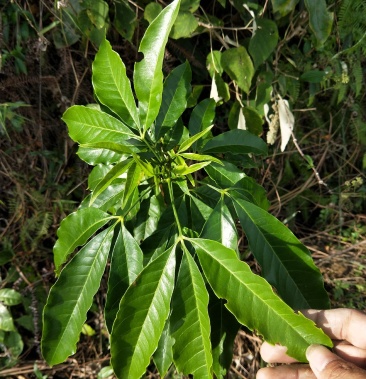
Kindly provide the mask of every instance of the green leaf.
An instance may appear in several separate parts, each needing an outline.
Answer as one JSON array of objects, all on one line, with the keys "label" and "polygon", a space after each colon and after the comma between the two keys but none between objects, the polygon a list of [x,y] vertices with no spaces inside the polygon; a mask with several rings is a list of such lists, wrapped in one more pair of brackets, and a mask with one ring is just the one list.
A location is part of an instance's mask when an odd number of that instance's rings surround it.
[{"label": "green leaf", "polygon": [[144,19],[148,21],[150,23],[157,17],[162,10],[162,8],[161,4],[152,2],[148,4],[147,5],[144,10]]},{"label": "green leaf", "polygon": [[205,170],[212,180],[216,182],[221,188],[225,188],[230,187],[234,185],[246,176],[238,167],[231,163],[223,160],[223,166],[215,164],[210,164],[212,165],[206,167]]},{"label": "green leaf", "polygon": [[[162,103],[156,122],[156,127],[166,126],[170,127],[175,124],[186,108],[187,103],[187,99],[191,91],[190,81],[191,83],[191,72],[190,65],[186,62],[174,69],[169,75],[165,81],[164,84]],[[159,136],[159,129],[154,132]]]},{"label": "green leaf", "polygon": [[263,130],[262,126],[263,124],[263,120],[261,116],[256,109],[248,106],[249,107],[246,107],[242,108],[243,115],[245,119],[246,123],[246,129],[251,133],[258,136],[262,134]]},{"label": "green leaf", "polygon": [[170,319],[169,317],[165,324],[164,329],[160,338],[159,343],[157,349],[154,354],[153,359],[156,366],[159,372],[161,378],[164,378],[173,362],[173,348],[174,340],[171,335],[171,330]]},{"label": "green leaf", "polygon": [[89,18],[91,22],[95,25],[97,29],[100,29],[104,27],[106,22],[106,16],[107,18],[109,8],[107,3],[105,1],[101,0],[92,0],[90,1],[84,1],[84,5],[87,5],[87,9],[86,11]]},{"label": "green leaf", "polygon": [[137,242],[123,224],[121,224],[121,228],[113,248],[112,253],[111,264],[108,282],[108,288],[105,309],[105,319],[108,330],[111,331],[114,320],[115,320],[121,298],[129,286],[133,283],[137,276],[142,271],[143,265],[143,254]]},{"label": "green leaf", "polygon": [[[191,114],[189,121],[188,127],[189,131],[192,136],[204,130],[212,125],[215,115],[216,102],[212,99],[204,99],[194,108]],[[197,148],[203,144],[201,142],[197,142],[192,145],[193,150],[197,150]]]},{"label": "green leaf", "polygon": [[152,124],[158,114],[162,100],[163,81],[162,64],[165,48],[169,34],[178,12],[180,0],[175,0],[162,11],[151,23],[147,29],[141,41],[139,50],[143,55],[143,60],[135,64],[134,77],[134,86],[136,95],[139,101],[139,109],[140,119],[142,123],[143,130],[146,131]]},{"label": "green leaf", "polygon": [[4,289],[0,289],[0,300],[4,305],[8,306],[12,306],[20,304],[22,301],[22,295],[17,291],[13,289],[7,288],[2,288]]},{"label": "green leaf", "polygon": [[188,251],[184,248],[184,253],[178,275],[177,282],[173,295],[171,322],[172,336],[175,341],[173,348],[174,363],[178,371],[186,375],[191,374],[196,378],[208,379],[212,379],[212,365],[213,363],[211,350],[210,331],[210,322],[208,312],[208,307],[209,297],[201,274],[196,264]]},{"label": "green leaf", "polygon": [[256,18],[257,28],[254,35],[250,40],[248,50],[253,59],[254,64],[254,68],[258,68],[258,66],[265,62],[271,53],[273,52],[277,45],[278,39],[278,32],[276,23],[268,19],[264,18]]},{"label": "green leaf", "polygon": [[62,221],[57,232],[58,239],[55,244],[53,250],[56,272],[59,272],[61,266],[66,260],[69,254],[73,252],[77,246],[84,245],[87,240],[99,229],[105,225],[112,218],[107,213],[95,208],[85,208],[72,213]]},{"label": "green leaf", "polygon": [[178,14],[171,31],[170,36],[171,38],[175,39],[184,38],[188,38],[192,36],[193,32],[197,29],[198,25],[198,22],[196,18],[191,12],[187,11],[180,11]]},{"label": "green leaf", "polygon": [[305,0],[305,5],[309,13],[309,23],[310,27],[316,38],[318,47],[321,47],[327,39],[331,33],[333,21],[333,13],[327,11],[327,5],[325,0]]},{"label": "green leaf", "polygon": [[184,151],[188,150],[195,142],[204,136],[211,130],[214,125],[211,125],[203,130],[187,139],[181,144],[179,148],[178,153],[179,154]]},{"label": "green leaf", "polygon": [[180,10],[184,11],[188,11],[192,13],[193,13],[199,8],[200,4],[200,0],[182,0],[181,3]]},{"label": "green leaf", "polygon": [[91,171],[88,177],[88,190],[93,191],[97,185],[105,176],[110,170],[113,166],[111,165],[97,164]]},{"label": "green leaf", "polygon": [[274,13],[278,13],[281,17],[283,17],[295,9],[296,4],[300,1],[298,0],[272,0],[273,11]]},{"label": "green leaf", "polygon": [[85,144],[81,144],[80,146],[81,148],[92,149],[103,149],[110,150],[119,154],[120,155],[126,154],[130,154],[136,149],[134,149],[125,144],[124,145],[111,142],[94,142],[96,143]]},{"label": "green leaf", "polygon": [[170,302],[174,286],[175,266],[175,249],[173,248],[160,255],[144,268],[133,284],[127,290],[121,300],[119,310],[112,329],[111,338],[111,362],[116,376],[120,379],[140,379],[150,361],[151,356],[156,349],[170,310]]},{"label": "green leaf", "polygon": [[76,142],[83,144],[106,142],[120,143],[122,144],[128,139],[135,136],[130,129],[120,121],[104,112],[88,107],[75,105],[69,108],[64,114],[62,118],[68,127],[70,137]]},{"label": "green leaf", "polygon": [[224,165],[224,163],[220,160],[210,155],[206,155],[191,153],[179,153],[180,156],[189,160],[202,161],[207,161],[214,162],[220,165]]},{"label": "green leaf", "polygon": [[224,71],[221,65],[222,52],[217,50],[212,50],[208,55],[206,59],[206,65],[211,77],[213,77],[215,73],[222,75]]},{"label": "green leaf", "polygon": [[78,150],[77,154],[80,159],[91,165],[103,164],[107,165],[118,161],[122,159],[122,154],[116,153],[110,150],[104,149],[89,148],[85,148],[81,146]]},{"label": "green leaf", "polygon": [[225,246],[234,250],[237,251],[238,245],[237,229],[234,221],[229,210],[225,204],[224,199],[220,197],[220,200],[217,204],[204,226],[201,236],[202,238],[215,240],[221,243]]},{"label": "green leaf", "polygon": [[311,308],[320,309],[329,308],[329,301],[319,269],[315,265],[308,251],[286,226],[273,216],[264,210],[253,204],[245,200],[234,197],[234,206],[244,231],[248,239],[251,251],[261,266],[263,275],[269,283],[276,287],[279,294],[289,305],[295,309],[304,309]]},{"label": "green leaf", "polygon": [[137,23],[136,16],[136,11],[132,10],[127,0],[120,2],[113,2],[115,9],[115,14],[113,22],[114,27],[121,36],[125,39],[132,43],[132,40]]},{"label": "green leaf", "polygon": [[63,269],[57,281],[52,287],[50,291],[43,315],[42,352],[43,356],[50,366],[63,362],[69,356],[75,353],[76,345],[83,326],[86,320],[88,311],[92,304],[93,298],[99,287],[101,279],[105,269],[113,235],[113,226],[100,233],[84,246]]},{"label": "green leaf", "polygon": [[237,182],[228,190],[231,195],[234,191],[236,198],[240,198],[248,201],[260,207],[265,210],[268,210],[270,204],[267,198],[266,190],[253,179],[249,177],[245,177]]},{"label": "green leaf", "polygon": [[332,341],[322,330],[317,328],[314,322],[304,317],[301,313],[297,314],[276,295],[266,280],[254,274],[246,263],[240,261],[234,251],[215,241],[200,239],[190,239],[197,253],[201,265],[205,275],[216,296],[227,300],[226,307],[232,312],[239,322],[246,326],[251,330],[256,330],[268,342],[272,344],[280,344],[288,347],[287,354],[301,362],[306,362],[305,351],[310,344],[320,344],[331,347]]},{"label": "green leaf", "polygon": [[245,154],[249,154],[249,153],[265,155],[267,154],[267,145],[263,140],[247,131],[238,129],[222,133],[208,141],[202,148],[202,152],[207,153],[224,153]]},{"label": "green leaf", "polygon": [[99,101],[119,116],[124,123],[136,129],[139,129],[139,119],[136,105],[131,88],[130,80],[126,76],[126,68],[120,57],[116,52],[112,50],[110,43],[105,39],[100,46],[93,63],[92,68],[92,80],[95,93]]},{"label": "green leaf", "polygon": [[231,48],[226,50],[222,53],[222,57],[221,61],[223,69],[229,75],[231,79],[235,81],[238,85],[245,93],[249,94],[252,79],[254,75],[255,70],[253,64],[249,55],[246,50],[244,46],[240,46],[236,48]]},{"label": "green leaf", "polygon": [[172,172],[178,175],[187,175],[195,172],[203,168],[211,163],[212,162],[207,161],[200,163],[196,163],[189,166],[184,165],[180,166],[177,166],[173,168]]},{"label": "green leaf", "polygon": [[1,303],[0,304],[0,331],[15,331],[15,327],[13,321],[13,319],[9,311],[5,305]]},{"label": "green leaf", "polygon": [[133,159],[126,159],[112,167],[102,180],[101,180],[95,188],[90,199],[89,207],[90,206],[91,206],[99,195],[106,190],[111,183],[125,173],[130,167],[133,163]]},{"label": "green leaf", "polygon": [[208,308],[211,324],[211,334],[213,363],[213,371],[218,379],[224,379],[231,366],[233,355],[234,341],[241,326],[236,319],[233,314],[229,312],[225,305],[225,300],[219,299],[210,291],[210,295],[209,308]]}]

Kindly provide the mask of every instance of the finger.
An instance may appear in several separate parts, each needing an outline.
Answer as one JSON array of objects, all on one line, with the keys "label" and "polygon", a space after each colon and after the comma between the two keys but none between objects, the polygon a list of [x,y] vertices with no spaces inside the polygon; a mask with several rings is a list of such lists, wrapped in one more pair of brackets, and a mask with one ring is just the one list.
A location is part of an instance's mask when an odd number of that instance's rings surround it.
[{"label": "finger", "polygon": [[259,370],[257,374],[256,379],[317,379],[313,373],[308,365],[295,364],[293,365],[285,365],[281,366],[264,368]]},{"label": "finger", "polygon": [[317,379],[366,379],[366,372],[355,365],[342,359],[323,346],[319,345],[311,345],[306,352],[307,359],[309,360],[310,367],[314,373]]},{"label": "finger", "polygon": [[292,363],[297,361],[293,358],[286,355],[287,350],[287,346],[276,345],[272,345],[266,342],[264,342],[261,347],[260,352],[261,355],[264,361],[270,363]]},{"label": "finger", "polygon": [[362,312],[352,309],[334,309],[330,310],[307,310],[302,312],[305,316],[311,319],[320,327],[321,327],[330,338],[338,340],[345,340],[357,347],[362,349],[366,349],[366,340],[364,334],[359,332],[366,330],[366,314]]},{"label": "finger", "polygon": [[359,367],[365,369],[366,369],[366,351],[365,349],[361,349],[350,344],[345,342],[335,342],[334,349],[333,347],[333,352],[335,353],[342,358],[355,364]]}]

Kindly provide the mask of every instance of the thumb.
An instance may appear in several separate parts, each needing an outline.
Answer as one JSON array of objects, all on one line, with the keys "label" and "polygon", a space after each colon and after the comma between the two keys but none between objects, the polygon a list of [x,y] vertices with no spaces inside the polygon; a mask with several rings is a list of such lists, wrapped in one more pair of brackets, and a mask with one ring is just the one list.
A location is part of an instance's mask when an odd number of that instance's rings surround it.
[{"label": "thumb", "polygon": [[310,345],[306,352],[306,356],[309,362],[311,368],[317,379],[366,379],[366,371],[359,368],[353,364],[349,362],[345,361],[333,353],[325,347],[320,345]]}]

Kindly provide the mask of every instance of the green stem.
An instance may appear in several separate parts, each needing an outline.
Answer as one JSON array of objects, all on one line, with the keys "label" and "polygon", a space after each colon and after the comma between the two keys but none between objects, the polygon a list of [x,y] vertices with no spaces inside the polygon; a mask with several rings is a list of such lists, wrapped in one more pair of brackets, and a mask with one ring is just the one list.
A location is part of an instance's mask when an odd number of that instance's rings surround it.
[{"label": "green stem", "polygon": [[173,211],[175,219],[177,224],[179,236],[179,239],[183,237],[182,229],[181,226],[176,208],[174,202],[173,190],[172,183],[170,179],[167,179],[168,188],[169,190],[169,194]]}]

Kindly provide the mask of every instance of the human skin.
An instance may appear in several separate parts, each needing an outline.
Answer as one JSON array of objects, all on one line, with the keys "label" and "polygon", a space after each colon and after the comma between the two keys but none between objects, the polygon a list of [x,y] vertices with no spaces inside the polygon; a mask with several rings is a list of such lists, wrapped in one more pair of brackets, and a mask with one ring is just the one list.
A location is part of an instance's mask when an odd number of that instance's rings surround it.
[{"label": "human skin", "polygon": [[258,371],[256,379],[366,379],[366,314],[357,310],[345,309],[334,309],[332,310],[308,310],[301,312],[307,317],[313,320],[333,340],[334,344],[333,352],[323,346],[317,345],[310,346],[306,352],[309,365],[296,363],[294,359],[286,355],[287,348],[279,345],[274,346],[265,342],[262,346],[261,351],[262,358],[269,363],[286,363],[286,365],[264,368]]}]

